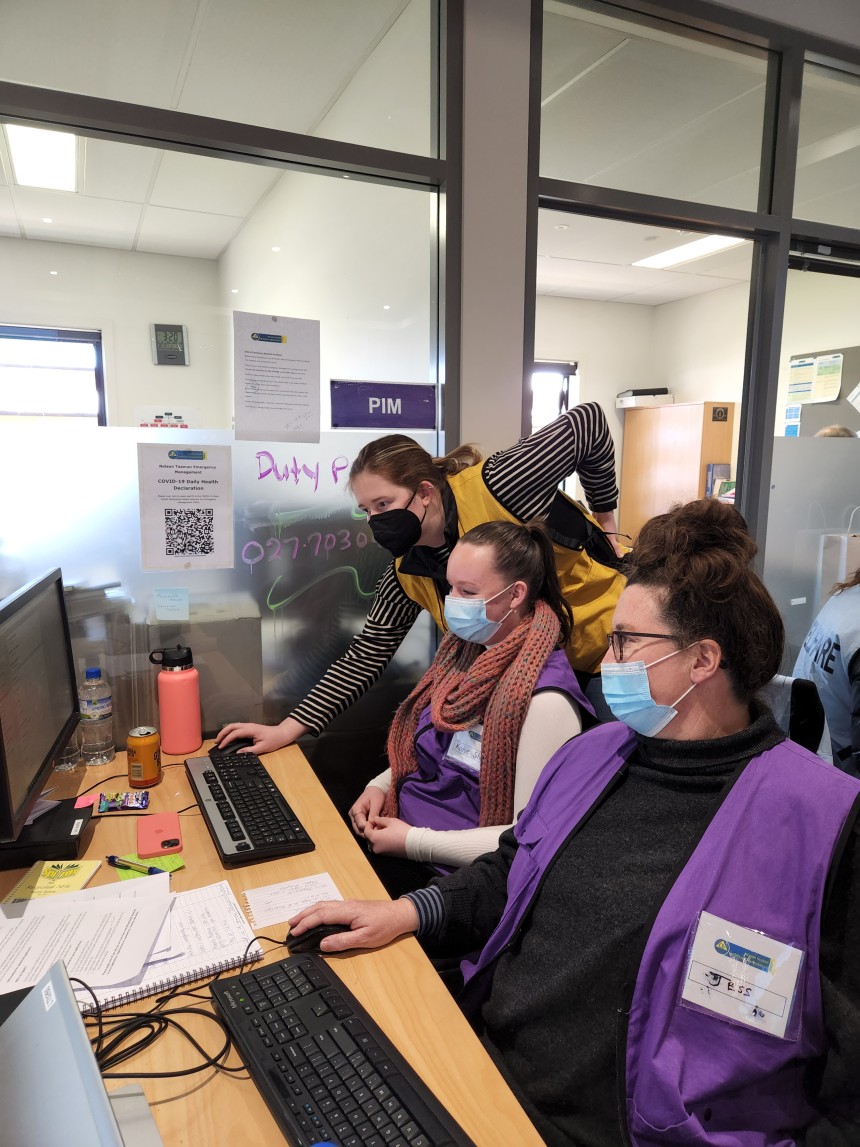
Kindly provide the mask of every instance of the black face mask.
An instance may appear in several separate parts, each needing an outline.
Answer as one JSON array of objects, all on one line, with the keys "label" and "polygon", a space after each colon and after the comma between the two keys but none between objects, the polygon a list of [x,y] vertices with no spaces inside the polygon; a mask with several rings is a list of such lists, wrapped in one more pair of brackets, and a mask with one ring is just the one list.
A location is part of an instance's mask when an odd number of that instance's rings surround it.
[{"label": "black face mask", "polygon": [[[396,558],[401,557],[420,540],[423,521],[427,511],[426,506],[421,520],[408,508],[394,509],[371,515],[368,523],[375,541],[390,552]],[[416,496],[417,490],[410,503]]]}]

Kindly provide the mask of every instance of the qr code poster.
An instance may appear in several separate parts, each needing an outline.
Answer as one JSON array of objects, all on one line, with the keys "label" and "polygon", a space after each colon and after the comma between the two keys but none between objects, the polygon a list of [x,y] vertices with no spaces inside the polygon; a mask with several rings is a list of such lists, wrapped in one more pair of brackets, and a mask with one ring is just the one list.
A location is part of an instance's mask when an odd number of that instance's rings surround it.
[{"label": "qr code poster", "polygon": [[143,569],[168,570],[232,568],[234,563],[231,452],[229,446],[196,446],[180,447],[175,444],[143,443],[138,445],[138,460],[141,527],[141,564]]}]

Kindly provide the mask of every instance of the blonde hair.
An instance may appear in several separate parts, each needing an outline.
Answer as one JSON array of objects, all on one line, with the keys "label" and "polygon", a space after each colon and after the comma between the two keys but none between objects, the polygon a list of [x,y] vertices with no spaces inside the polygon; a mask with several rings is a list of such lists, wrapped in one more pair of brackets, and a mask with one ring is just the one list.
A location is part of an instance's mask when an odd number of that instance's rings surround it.
[{"label": "blonde hair", "polygon": [[814,437],[826,437],[855,438],[855,432],[844,426],[836,424],[832,424],[821,429],[814,434]]},{"label": "blonde hair", "polygon": [[474,444],[463,444],[442,457],[434,457],[412,438],[401,434],[391,434],[367,443],[359,452],[350,468],[348,486],[361,474],[368,472],[380,475],[396,485],[412,490],[417,489],[421,481],[429,481],[437,488],[441,487],[447,477],[482,461],[482,455]]}]

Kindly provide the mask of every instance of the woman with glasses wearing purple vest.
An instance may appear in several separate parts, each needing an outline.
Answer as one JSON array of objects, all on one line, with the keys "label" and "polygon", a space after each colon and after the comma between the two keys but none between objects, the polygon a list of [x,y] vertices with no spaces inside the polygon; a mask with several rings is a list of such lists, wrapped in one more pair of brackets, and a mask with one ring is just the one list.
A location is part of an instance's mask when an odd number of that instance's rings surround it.
[{"label": "woman with glasses wearing purple vest", "polygon": [[354,831],[365,839],[380,877],[392,893],[423,886],[437,871],[450,871],[497,847],[500,836],[527,802],[544,765],[562,744],[581,731],[580,709],[593,716],[564,652],[573,622],[570,607],[560,594],[551,539],[540,523],[489,522],[468,531],[453,549],[446,570],[451,589],[443,605],[448,628],[432,664],[394,716],[387,743],[389,770],[370,781],[349,812]]},{"label": "woman with glasses wearing purple vest", "polygon": [[780,668],[784,630],[775,604],[750,565],[757,548],[735,509],[706,498],[648,521],[637,540],[603,668],[603,691],[618,721],[589,731],[562,747],[546,766],[526,808],[493,854],[394,903],[352,902],[319,905],[295,918],[296,932],[321,921],[347,923],[352,930],[323,941],[325,952],[377,945],[413,931],[440,951],[467,952],[463,1006],[475,1016],[486,1045],[548,1145],[601,1147],[711,1144],[715,1147],[832,1147],[860,1143],[860,861],[857,824],[860,783],[786,739],[755,694]]}]

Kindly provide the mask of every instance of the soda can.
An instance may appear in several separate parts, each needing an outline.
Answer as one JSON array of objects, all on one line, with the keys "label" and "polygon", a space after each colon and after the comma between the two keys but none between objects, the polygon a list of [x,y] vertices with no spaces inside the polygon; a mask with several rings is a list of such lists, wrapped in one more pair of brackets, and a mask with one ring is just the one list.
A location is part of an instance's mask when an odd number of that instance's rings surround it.
[{"label": "soda can", "polygon": [[161,750],[160,735],[154,727],[141,726],[131,730],[127,738],[127,756],[129,785],[134,788],[150,788],[160,783],[162,779]]}]

